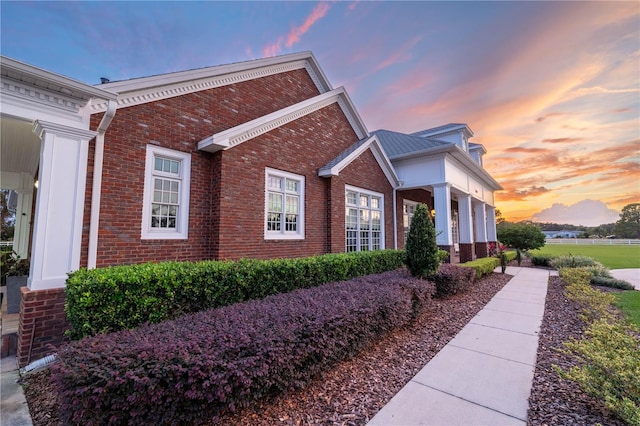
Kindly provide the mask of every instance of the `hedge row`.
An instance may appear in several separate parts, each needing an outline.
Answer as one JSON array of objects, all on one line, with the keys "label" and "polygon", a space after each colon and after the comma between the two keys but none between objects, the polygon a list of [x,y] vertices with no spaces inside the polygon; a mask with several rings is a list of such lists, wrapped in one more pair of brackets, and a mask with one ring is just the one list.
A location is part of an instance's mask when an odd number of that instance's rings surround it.
[{"label": "hedge row", "polygon": [[247,405],[258,398],[305,384],[315,375],[358,351],[385,333],[412,320],[424,310],[435,291],[432,283],[395,272],[368,276],[272,296],[262,299],[187,315],[157,324],[148,324],[135,329],[99,335],[68,343],[59,349],[57,361],[52,367],[52,377],[58,388],[63,423],[88,425],[109,424],[198,424],[214,421],[220,413]]},{"label": "hedge row", "polygon": [[169,262],[119,266],[89,270],[83,269],[69,274],[66,289],[66,314],[70,324],[69,337],[76,339],[96,334],[134,328],[146,322],[155,323],[185,314],[223,306],[302,288],[308,288],[329,282],[347,280],[354,277],[394,270],[402,266],[405,252],[396,250],[382,250],[378,251],[343,254],[332,254],[296,259],[184,262]]},{"label": "hedge row", "polygon": [[[638,352],[640,345],[640,330],[630,322],[621,321],[612,308],[612,304],[615,299],[611,293],[601,292],[590,285],[593,272],[590,266],[560,268],[560,276],[567,284],[565,292],[566,297],[576,302],[581,308],[581,316],[588,326],[582,339],[565,342],[565,353],[573,359],[575,365],[567,370],[554,366],[560,377],[574,381],[589,395],[599,400],[609,409],[630,425],[640,425],[640,359]],[[581,260],[575,263],[586,263]]]}]

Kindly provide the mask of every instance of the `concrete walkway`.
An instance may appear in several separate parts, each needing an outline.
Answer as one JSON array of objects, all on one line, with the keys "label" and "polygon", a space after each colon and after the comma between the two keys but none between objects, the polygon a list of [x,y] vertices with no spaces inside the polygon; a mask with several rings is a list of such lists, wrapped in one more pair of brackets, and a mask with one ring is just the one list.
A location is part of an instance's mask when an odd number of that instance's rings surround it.
[{"label": "concrete walkway", "polygon": [[508,267],[506,273],[514,276],[505,286],[421,371],[384,406],[368,424],[388,426],[397,425],[526,425],[529,398],[535,367],[539,332],[543,316],[549,275],[556,272],[543,269]]}]

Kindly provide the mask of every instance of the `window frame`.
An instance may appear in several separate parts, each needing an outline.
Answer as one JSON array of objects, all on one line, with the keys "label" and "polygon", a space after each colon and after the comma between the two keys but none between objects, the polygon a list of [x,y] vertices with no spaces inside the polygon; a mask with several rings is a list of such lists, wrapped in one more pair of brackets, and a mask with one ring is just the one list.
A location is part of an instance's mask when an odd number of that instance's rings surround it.
[{"label": "window frame", "polygon": [[[381,250],[385,250],[385,209],[384,194],[361,188],[348,185],[345,185],[344,195],[345,199],[345,252],[357,252],[362,251],[362,232],[361,223],[362,211],[369,211],[368,216],[372,218],[371,212],[380,212],[380,228],[379,232],[380,236],[379,246],[375,248],[375,243],[373,237],[374,230],[372,226],[369,226],[368,233],[368,246],[366,251]],[[349,251],[349,238],[347,224],[349,218],[348,209],[357,209],[356,249]],[[370,205],[366,207],[360,205],[360,197],[364,195],[370,198],[373,197],[379,198],[379,208],[372,208]],[[356,192],[356,204],[347,204],[347,192]],[[372,225],[372,219],[369,219],[371,225]]]},{"label": "window frame", "polygon": [[[188,239],[189,204],[190,196],[191,154],[154,145],[146,145],[145,173],[142,214],[141,239],[145,240],[180,239]],[[178,210],[176,224],[176,228],[152,228],[151,224],[154,184],[155,177],[166,178],[179,181],[178,194]],[[154,166],[156,157],[179,162],[178,176],[168,173],[155,171]]]},{"label": "window frame", "polygon": [[[305,176],[267,167],[265,169],[264,192],[264,225],[264,240],[305,240]],[[286,231],[286,194],[294,194],[294,192],[288,192],[286,186],[278,193],[283,195],[282,203],[283,201],[282,210],[283,218],[281,224],[281,229],[277,231],[268,230],[269,206],[269,178],[270,176],[297,181],[299,188],[297,193],[298,201],[298,222],[296,231]],[[272,190],[270,192],[277,192]]]},{"label": "window frame", "polygon": [[[404,240],[406,244],[406,242],[410,228],[413,217],[415,213],[415,208],[421,203],[410,200],[405,199],[403,202],[403,220]],[[410,214],[405,213],[405,207],[412,207],[414,211]],[[407,223],[405,227],[405,218]]]}]

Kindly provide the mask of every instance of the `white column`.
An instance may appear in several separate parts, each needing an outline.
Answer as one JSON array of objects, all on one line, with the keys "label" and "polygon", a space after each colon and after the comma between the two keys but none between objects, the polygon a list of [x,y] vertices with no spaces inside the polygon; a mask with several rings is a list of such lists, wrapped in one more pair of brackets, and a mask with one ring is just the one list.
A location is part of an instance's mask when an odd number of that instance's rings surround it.
[{"label": "white column", "polygon": [[459,226],[460,228],[460,244],[470,244],[474,243],[473,234],[471,202],[471,196],[466,194],[458,196]]},{"label": "white column", "polygon": [[450,184],[440,184],[438,185],[434,185],[434,203],[435,213],[436,243],[443,246],[452,246],[453,242],[451,226],[452,226],[451,213],[451,201]]},{"label": "white column", "polygon": [[486,207],[487,219],[486,224],[487,222],[487,237],[488,241],[497,241],[496,223],[495,216],[495,207],[487,205]]},{"label": "white column", "polygon": [[79,269],[85,194],[89,140],[95,136],[95,132],[37,120],[32,130],[41,138],[41,144],[37,195],[34,222],[31,259],[31,268],[28,286],[30,290],[38,290],[64,287],[68,272]]},{"label": "white column", "polygon": [[481,202],[475,205],[474,206],[475,217],[476,239],[477,242],[487,242],[487,229],[486,212],[485,208],[486,204]]}]

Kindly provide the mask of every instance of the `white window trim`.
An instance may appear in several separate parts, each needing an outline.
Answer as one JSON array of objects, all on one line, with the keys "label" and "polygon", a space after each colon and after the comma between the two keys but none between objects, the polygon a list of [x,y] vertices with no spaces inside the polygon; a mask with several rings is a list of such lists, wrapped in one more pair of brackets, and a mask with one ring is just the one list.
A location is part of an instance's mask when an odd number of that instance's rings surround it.
[{"label": "white window trim", "polygon": [[414,207],[414,210],[421,203],[410,200],[403,200],[403,224],[404,234],[405,244],[408,235],[408,231],[410,228],[411,223],[413,218],[413,216],[411,217],[409,222],[409,226],[405,228],[404,225],[404,205]]},{"label": "white window trim", "polygon": [[[379,210],[381,213],[381,217],[380,246],[379,250],[385,250],[385,211],[384,194],[369,190],[349,185],[345,185],[345,198],[348,191],[356,192],[362,194],[372,196],[379,197],[381,201],[381,205]],[[345,203],[345,208],[350,206]],[[345,233],[346,231],[346,222],[345,224]],[[345,242],[345,251],[346,249],[346,240]]]},{"label": "white window trim", "polygon": [[[264,240],[305,240],[305,178],[304,176],[270,168],[265,168],[264,191],[264,221],[263,225],[264,231]],[[300,181],[299,204],[299,223],[298,230],[294,232],[282,230],[280,231],[267,231],[268,211],[268,179],[269,175]]]},{"label": "white window trim", "polygon": [[[153,240],[166,239],[188,239],[188,233],[190,189],[191,155],[192,154],[160,147],[153,145],[147,145],[146,149],[145,178],[143,200],[141,238]],[[154,161],[156,156],[159,156],[175,160],[180,162],[180,177],[181,181],[177,227],[176,229],[151,229],[151,216],[153,185],[153,179]]]}]

